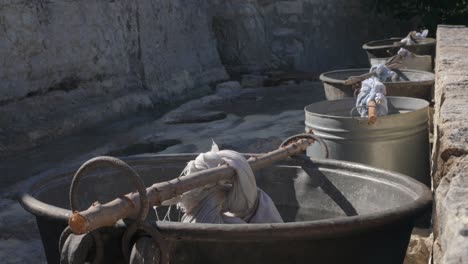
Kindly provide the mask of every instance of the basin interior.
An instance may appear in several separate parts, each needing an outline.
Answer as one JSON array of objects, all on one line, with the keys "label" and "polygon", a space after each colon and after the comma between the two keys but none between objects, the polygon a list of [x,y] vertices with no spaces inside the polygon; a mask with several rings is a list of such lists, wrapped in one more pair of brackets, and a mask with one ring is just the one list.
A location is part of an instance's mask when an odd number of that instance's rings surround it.
[{"label": "basin interior", "polygon": [[[305,107],[306,113],[319,116],[326,116],[332,118],[347,118],[349,119],[359,117],[356,111],[353,112],[353,116],[351,116],[351,111],[355,106],[356,102],[356,98],[348,98],[346,99],[337,100],[329,101],[324,101],[312,104]],[[389,116],[397,114],[402,114],[411,112],[422,109],[428,107],[428,102],[424,100],[415,98],[399,97],[387,97],[388,100]],[[379,117],[385,119],[386,116]]]},{"label": "basin interior", "polygon": [[[408,204],[414,201],[418,196],[417,192],[406,187],[399,181],[390,180],[380,172],[370,171],[351,171],[330,166],[316,166],[313,175],[308,175],[299,167],[291,163],[273,166],[255,173],[258,186],[270,195],[285,221],[289,222],[310,221],[376,213]],[[95,200],[104,203],[110,201],[133,189],[126,177],[119,172],[112,169],[103,169],[83,176],[79,193],[82,208],[88,208]],[[128,161],[144,180],[147,186],[157,182],[169,180],[178,176],[190,158],[196,157],[192,155],[182,158],[163,158],[156,156],[150,159]],[[35,190],[31,194],[37,199],[43,202],[57,207],[68,208],[68,194],[72,172],[58,175],[38,183],[31,189]],[[173,206],[171,210],[171,221],[178,221],[181,213]],[[167,207],[158,207],[158,216],[164,215]],[[155,217],[154,212],[151,217]]]},{"label": "basin interior", "polygon": [[[420,71],[408,70],[402,70],[398,71],[394,71],[398,74],[398,78],[396,82],[419,82],[432,81],[434,80],[434,76],[432,73]],[[369,69],[350,69],[348,70],[341,70],[328,72],[323,74],[323,76],[328,78],[332,80],[341,81],[346,81],[349,77],[353,76],[357,76],[365,74],[369,72]],[[388,84],[389,82],[384,83]]]}]

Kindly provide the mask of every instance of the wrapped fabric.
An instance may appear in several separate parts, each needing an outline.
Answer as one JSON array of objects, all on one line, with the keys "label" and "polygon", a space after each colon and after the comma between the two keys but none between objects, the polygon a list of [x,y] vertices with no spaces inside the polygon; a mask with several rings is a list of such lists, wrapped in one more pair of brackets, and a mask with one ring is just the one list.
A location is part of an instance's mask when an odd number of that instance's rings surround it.
[{"label": "wrapped fabric", "polygon": [[429,32],[429,31],[430,30],[426,29],[421,32],[416,32],[415,37],[415,38],[420,39],[426,38]]},{"label": "wrapped fabric", "polygon": [[[406,37],[401,40],[400,42],[405,44],[408,45],[412,45],[417,44],[417,41],[422,39],[426,38],[429,32],[427,29],[420,32],[416,32],[413,37],[411,35],[413,34],[410,34]],[[403,58],[413,55],[414,54],[404,48],[401,48],[398,52],[399,55]]]},{"label": "wrapped fabric", "polygon": [[356,105],[357,111],[360,113],[361,117],[368,117],[368,106],[370,101],[375,101],[377,108],[377,115],[379,116],[388,115],[388,102],[386,96],[385,98],[386,93],[386,89],[384,84],[379,81],[377,77],[373,77],[368,79],[367,79],[362,82],[362,86],[357,98]]},{"label": "wrapped fabric", "polygon": [[216,167],[227,164],[235,169],[237,173],[237,177],[231,182],[220,182],[211,184],[189,191],[174,199],[163,204],[173,204],[177,203],[178,207],[184,212],[181,222],[196,223],[229,223],[233,224],[250,223],[278,223],[283,221],[279,213],[270,197],[256,186],[255,176],[247,161],[242,155],[237,152],[229,150],[220,150],[214,142],[211,151],[201,154],[194,160],[190,161],[182,173],[181,177],[203,170]]},{"label": "wrapped fabric", "polygon": [[398,54],[403,58],[405,58],[411,55],[412,55],[412,53],[406,49],[404,48],[400,48],[400,51],[399,49]]},{"label": "wrapped fabric", "polygon": [[388,68],[385,64],[379,64],[371,67],[370,72],[375,72],[376,74],[377,79],[381,82],[384,82],[391,81],[395,74],[397,73],[395,73]]}]

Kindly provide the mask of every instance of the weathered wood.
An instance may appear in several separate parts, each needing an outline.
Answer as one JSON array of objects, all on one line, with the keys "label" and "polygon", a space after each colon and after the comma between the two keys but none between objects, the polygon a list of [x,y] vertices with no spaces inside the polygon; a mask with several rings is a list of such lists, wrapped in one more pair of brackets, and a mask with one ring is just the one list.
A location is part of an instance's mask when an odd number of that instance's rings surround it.
[{"label": "weathered wood", "polygon": [[[95,203],[85,211],[73,213],[69,220],[69,225],[74,234],[83,234],[94,230],[101,227],[112,226],[120,219],[133,218],[137,216],[140,209],[140,203],[139,194],[134,192],[105,204]],[[180,195],[187,191],[215,182],[232,179],[236,174],[235,169],[226,165],[215,168],[205,170],[182,177],[177,178],[161,183],[157,183],[146,189],[150,206],[160,205],[164,201],[171,199]],[[291,156],[303,153],[313,141],[308,139],[301,139],[296,142],[268,153],[254,157],[251,157],[248,161],[253,171],[266,167]]]},{"label": "weathered wood", "polygon": [[[376,75],[376,73],[374,72],[371,72],[357,76],[351,76],[346,80],[344,82],[345,85],[352,85],[363,81]],[[395,55],[388,60],[386,64],[387,67],[392,70],[401,68],[402,67],[401,60],[401,56],[399,55]]]},{"label": "weathered wood", "polygon": [[370,100],[368,104],[368,124],[370,125],[374,124],[377,120],[377,109],[376,102],[374,100]]}]

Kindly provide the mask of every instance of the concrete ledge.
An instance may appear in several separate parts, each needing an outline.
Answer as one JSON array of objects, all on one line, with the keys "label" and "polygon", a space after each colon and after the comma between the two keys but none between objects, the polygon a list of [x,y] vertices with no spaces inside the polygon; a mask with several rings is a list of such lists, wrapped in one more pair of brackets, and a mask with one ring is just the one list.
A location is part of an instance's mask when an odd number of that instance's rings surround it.
[{"label": "concrete ledge", "polygon": [[434,227],[435,242],[434,247],[434,263],[468,263],[468,133],[468,28],[461,26],[442,26],[438,27],[437,36],[435,104],[434,122],[435,128],[435,144],[432,157],[433,163],[432,177],[435,194]]}]

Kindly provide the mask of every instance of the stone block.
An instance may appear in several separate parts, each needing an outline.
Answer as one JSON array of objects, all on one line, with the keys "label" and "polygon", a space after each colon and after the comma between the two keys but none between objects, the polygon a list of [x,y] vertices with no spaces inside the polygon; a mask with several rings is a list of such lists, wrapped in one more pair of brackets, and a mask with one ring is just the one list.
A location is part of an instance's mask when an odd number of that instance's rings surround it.
[{"label": "stone block", "polygon": [[434,121],[436,128],[434,135],[436,139],[433,154],[433,184],[435,191],[435,206],[433,221],[435,239],[433,255],[433,262],[437,264],[468,263],[468,135],[468,62],[466,58],[468,54],[468,27],[439,26],[437,33],[436,77],[435,98],[435,108]]},{"label": "stone block", "polygon": [[452,158],[447,162],[444,175],[435,193],[435,229],[440,247],[440,255],[441,263],[468,263],[468,210],[468,187],[468,156]]},{"label": "stone block", "polygon": [[216,93],[221,96],[225,97],[229,97],[240,93],[242,87],[240,83],[236,81],[227,81],[229,82],[224,82],[217,85],[216,88]]},{"label": "stone block", "polygon": [[406,256],[403,264],[428,264],[431,254],[432,250],[433,238],[431,231],[427,229],[417,229],[415,228],[412,233],[408,247]]}]

